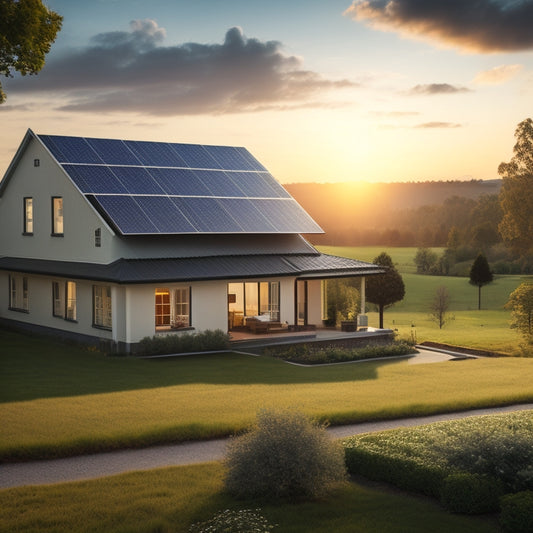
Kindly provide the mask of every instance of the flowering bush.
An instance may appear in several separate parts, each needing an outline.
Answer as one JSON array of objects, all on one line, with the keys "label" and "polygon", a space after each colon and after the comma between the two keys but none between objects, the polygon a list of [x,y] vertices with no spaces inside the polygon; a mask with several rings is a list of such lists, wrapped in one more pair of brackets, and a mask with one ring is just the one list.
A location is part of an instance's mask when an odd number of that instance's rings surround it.
[{"label": "flowering bush", "polygon": [[210,520],[200,523],[193,524],[189,529],[189,533],[267,533],[273,530],[275,526],[271,525],[266,518],[259,513],[260,509],[254,511],[249,509],[237,510],[231,510],[227,509],[218,513]]}]

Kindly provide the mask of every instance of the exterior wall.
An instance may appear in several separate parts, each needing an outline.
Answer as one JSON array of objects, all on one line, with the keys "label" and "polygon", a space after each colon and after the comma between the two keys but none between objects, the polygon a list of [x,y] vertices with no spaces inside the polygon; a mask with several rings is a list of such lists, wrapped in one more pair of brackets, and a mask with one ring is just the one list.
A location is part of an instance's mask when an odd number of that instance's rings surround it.
[{"label": "exterior wall", "polygon": [[[76,335],[93,337],[97,339],[113,340],[113,331],[93,327],[93,283],[89,281],[76,280],[65,278],[51,278],[43,276],[27,275],[28,281],[28,292],[29,308],[28,312],[9,310],[9,273],[0,271],[0,318],[67,332]],[[52,284],[53,280],[64,284],[67,281],[76,281],[76,320],[72,321],[53,315],[53,301]]]},{"label": "exterior wall", "polygon": [[322,325],[322,289],[320,280],[310,280],[307,282],[308,292],[308,324],[318,326]]},{"label": "exterior wall", "polygon": [[[112,232],[49,154],[39,141],[31,139],[0,199],[0,256],[5,256],[70,261],[106,263],[113,261],[111,253]],[[52,196],[63,197],[64,236],[52,236]],[[33,197],[33,235],[24,235],[23,201],[24,197]],[[101,227],[101,247],[95,247],[94,231]],[[39,159],[40,166],[34,167],[34,159]]]}]

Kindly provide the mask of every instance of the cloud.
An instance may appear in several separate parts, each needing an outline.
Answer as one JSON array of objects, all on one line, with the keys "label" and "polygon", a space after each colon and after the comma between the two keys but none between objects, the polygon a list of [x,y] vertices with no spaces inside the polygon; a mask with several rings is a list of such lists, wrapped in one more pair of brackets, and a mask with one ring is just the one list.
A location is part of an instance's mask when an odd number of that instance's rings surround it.
[{"label": "cloud", "polygon": [[[238,113],[307,105],[326,91],[356,86],[352,81],[325,79],[317,73],[302,68],[302,61],[299,57],[285,55],[278,40],[264,42],[245,36],[240,28],[235,27],[228,30],[222,44],[185,43],[166,47],[159,44],[165,39],[165,30],[151,20],[131,22],[129,32],[113,32],[98,34],[91,39],[89,46],[68,52],[61,57],[50,59],[41,73],[36,77],[10,80],[10,91],[17,92],[60,94],[65,102],[59,109],[69,111],[114,111],[137,112],[166,116],[173,115]],[[315,107],[322,105],[319,101],[313,103]]]},{"label": "cloud", "polygon": [[446,47],[453,47],[465,52],[485,53],[529,50],[533,49],[533,0],[368,0],[354,0],[344,14],[380,30],[396,32],[407,37],[436,42]]},{"label": "cloud", "polygon": [[478,73],[473,82],[480,84],[489,84],[493,85],[505,83],[517,75],[520,70],[522,70],[522,65],[516,64],[512,65],[503,65]]},{"label": "cloud", "polygon": [[447,83],[435,83],[431,84],[421,84],[417,85],[409,90],[407,94],[414,95],[425,95],[448,94],[452,94],[459,93],[470,92],[470,89],[463,87],[458,87],[451,85]]},{"label": "cloud", "polygon": [[445,122],[433,121],[435,122],[430,122],[424,123],[414,126],[415,128],[428,129],[438,129],[459,128],[463,126],[461,124]]}]

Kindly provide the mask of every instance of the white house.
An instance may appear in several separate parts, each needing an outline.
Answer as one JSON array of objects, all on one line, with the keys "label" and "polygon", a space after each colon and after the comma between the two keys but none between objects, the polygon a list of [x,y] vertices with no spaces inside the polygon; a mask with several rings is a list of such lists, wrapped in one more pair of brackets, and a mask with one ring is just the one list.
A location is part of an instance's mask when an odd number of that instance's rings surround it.
[{"label": "white house", "polygon": [[320,227],[245,148],[39,135],[28,130],[0,185],[0,323],[55,333],[89,342],[107,342],[126,352],[144,337],[171,332],[219,329],[226,331],[251,327],[251,317],[296,328],[322,324],[324,313],[323,280],[334,277],[361,276],[363,289],[365,276],[382,272],[376,265],[320,253],[300,235],[323,232]]}]

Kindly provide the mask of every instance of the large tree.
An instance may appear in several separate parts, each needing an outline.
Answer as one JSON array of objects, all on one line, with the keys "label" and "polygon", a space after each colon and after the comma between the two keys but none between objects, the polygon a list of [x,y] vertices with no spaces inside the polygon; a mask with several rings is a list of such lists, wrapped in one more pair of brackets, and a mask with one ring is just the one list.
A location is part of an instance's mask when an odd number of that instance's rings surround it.
[{"label": "large tree", "polygon": [[485,285],[491,283],[493,280],[493,275],[491,271],[486,257],[480,253],[473,262],[470,272],[470,284],[474,285],[478,287],[478,310],[481,310],[481,288]]},{"label": "large tree", "polygon": [[523,283],[511,293],[509,300],[505,306],[507,309],[511,309],[512,313],[512,318],[511,327],[519,330],[529,342],[533,342],[533,283]]},{"label": "large tree", "polygon": [[533,120],[529,118],[518,124],[515,134],[517,141],[514,147],[514,155],[508,163],[501,163],[497,171],[502,177],[502,185],[500,193],[500,200],[503,213],[503,217],[499,227],[500,232],[505,242],[521,255],[524,256],[533,249]]},{"label": "large tree", "polygon": [[405,286],[402,277],[396,269],[391,258],[387,253],[383,252],[379,256],[375,258],[373,263],[385,267],[386,271],[384,275],[372,276],[366,279],[366,300],[377,305],[379,312],[379,327],[383,329],[383,316],[385,308],[403,299],[405,295]]},{"label": "large tree", "polygon": [[[23,75],[30,74],[35,74],[41,70],[45,62],[45,56],[49,51],[62,24],[62,16],[50,10],[39,0],[0,0],[0,75],[12,78],[12,72],[16,71]],[[0,83],[0,104],[7,98]]]}]

